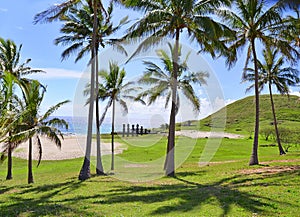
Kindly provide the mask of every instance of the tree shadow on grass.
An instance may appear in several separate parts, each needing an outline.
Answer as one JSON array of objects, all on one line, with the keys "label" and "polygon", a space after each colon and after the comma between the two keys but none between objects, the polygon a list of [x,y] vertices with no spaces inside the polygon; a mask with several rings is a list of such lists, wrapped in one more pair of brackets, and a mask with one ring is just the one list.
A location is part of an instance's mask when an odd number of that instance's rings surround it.
[{"label": "tree shadow on grass", "polygon": [[5,193],[11,190],[13,187],[1,186],[0,187],[0,195]]},{"label": "tree shadow on grass", "polygon": [[[98,216],[102,206],[111,205],[125,206],[138,203],[142,203],[144,206],[154,203],[149,209],[148,215],[157,215],[157,216],[185,214],[189,212],[197,210],[213,201],[213,207],[217,203],[221,213],[220,216],[224,216],[229,215],[231,207],[239,207],[243,210],[250,212],[272,216],[276,211],[274,205],[285,203],[291,206],[296,206],[283,201],[277,201],[267,196],[263,196],[255,191],[239,190],[239,187],[246,188],[258,187],[262,183],[267,183],[273,186],[278,186],[285,181],[284,177],[291,175],[295,176],[299,174],[299,170],[295,171],[284,171],[276,174],[254,175],[240,174],[232,175],[222,179],[215,178],[218,181],[203,183],[192,180],[195,179],[200,180],[203,172],[199,171],[178,172],[176,179],[168,178],[161,180],[162,184],[127,184],[107,185],[109,189],[97,193],[90,188],[91,182],[99,182],[99,185],[106,185],[107,182],[114,182],[109,177],[104,179],[92,178],[87,182],[81,182],[74,178],[59,183],[36,186],[30,186],[13,188],[4,186],[0,188],[4,195],[12,190],[17,191],[7,195],[9,202],[0,204],[1,209],[0,216],[18,216],[23,215],[36,217],[39,216],[63,216],[70,213],[79,216]],[[90,206],[98,205],[97,211],[85,210],[82,206]],[[90,189],[92,193],[81,194],[81,191]],[[80,188],[79,192],[72,193]]]},{"label": "tree shadow on grass", "polygon": [[191,176],[201,176],[207,173],[206,172],[205,170],[200,170],[198,171],[188,171],[180,172],[176,172],[177,177],[182,177],[180,178]]},{"label": "tree shadow on grass", "polygon": [[[67,205],[63,205],[57,201],[53,201],[52,198],[56,195],[61,193],[66,194],[70,193],[78,188],[84,184],[74,179],[62,183],[50,184],[39,186],[33,186],[29,185],[25,187],[16,188],[14,193],[9,195],[9,200],[13,201],[2,206],[0,216],[18,216],[23,215],[35,217],[48,215],[55,216],[62,215],[69,213],[76,213],[84,216],[90,214],[83,211],[75,209]],[[23,196],[27,194],[30,196]]]},{"label": "tree shadow on grass", "polygon": [[[197,209],[206,204],[210,203],[212,199],[216,199],[222,212],[220,216],[224,216],[228,215],[230,210],[233,205],[253,213],[259,213],[263,212],[265,215],[267,211],[262,208],[265,207],[272,207],[273,202],[280,203],[279,201],[275,201],[267,197],[257,195],[252,193],[240,191],[228,183],[237,179],[241,179],[242,175],[236,175],[231,177],[225,178],[211,184],[202,184],[190,181],[187,178],[178,176],[174,179],[180,181],[176,184],[169,184],[146,187],[142,186],[121,187],[111,190],[110,195],[102,204],[112,204],[119,203],[119,204],[131,202],[140,202],[147,204],[169,201],[178,201],[174,203],[168,203],[168,205],[161,205],[157,204],[157,208],[148,214],[162,216],[174,212],[174,215],[180,213],[185,213]],[[267,214],[271,215],[271,213],[267,213]],[[244,180],[246,183],[247,179]]]},{"label": "tree shadow on grass", "polygon": [[[279,187],[286,183],[286,179],[288,176],[289,181],[288,186],[298,188],[299,184],[299,180],[300,172],[300,166],[298,165],[286,165],[284,166],[269,166],[265,167],[265,170],[260,170],[256,171],[255,170],[256,169],[247,169],[250,173],[245,175],[244,177],[232,182],[232,184],[234,184],[238,186],[248,187],[252,186],[277,186]],[[252,171],[251,170],[256,172],[251,172]],[[260,181],[262,182],[257,182]]]}]

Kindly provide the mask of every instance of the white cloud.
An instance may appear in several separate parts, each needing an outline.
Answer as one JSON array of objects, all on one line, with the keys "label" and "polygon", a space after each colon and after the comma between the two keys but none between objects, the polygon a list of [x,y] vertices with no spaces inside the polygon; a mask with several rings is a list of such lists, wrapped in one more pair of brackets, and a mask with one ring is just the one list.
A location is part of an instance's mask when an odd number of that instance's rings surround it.
[{"label": "white cloud", "polygon": [[225,104],[226,106],[235,102],[237,101],[233,99],[227,99],[226,101],[225,99]]},{"label": "white cloud", "polygon": [[298,91],[290,91],[290,93],[288,94],[298,96],[300,97],[300,92]]},{"label": "white cloud", "polygon": [[17,26],[15,27],[19,30],[23,30],[25,29],[21,26]]},{"label": "white cloud", "polygon": [[39,73],[32,75],[30,75],[30,78],[39,79],[51,79],[76,78],[81,78],[82,76],[82,72],[57,68],[40,68],[47,73]]},{"label": "white cloud", "polygon": [[0,8],[0,12],[7,12],[9,10],[5,8]]},{"label": "white cloud", "polygon": [[237,100],[228,99],[224,100],[217,97],[218,98],[215,98],[214,102],[210,102],[208,98],[202,98],[200,99],[201,105],[201,112],[199,118],[201,119],[206,117],[209,115],[210,115],[219,110],[225,106],[226,106],[236,101]]}]

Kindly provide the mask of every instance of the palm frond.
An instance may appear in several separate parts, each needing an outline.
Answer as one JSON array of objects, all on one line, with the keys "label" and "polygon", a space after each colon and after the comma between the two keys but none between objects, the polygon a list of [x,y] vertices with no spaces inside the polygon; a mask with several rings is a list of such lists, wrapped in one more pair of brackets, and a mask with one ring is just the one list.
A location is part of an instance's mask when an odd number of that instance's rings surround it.
[{"label": "palm frond", "polygon": [[59,148],[61,148],[61,139],[64,139],[62,132],[59,130],[57,128],[44,125],[40,126],[39,125],[38,130],[37,128],[39,134],[46,137],[46,138],[55,143],[55,145]]},{"label": "palm frond", "polygon": [[39,156],[38,154],[38,159],[37,168],[40,164],[42,159],[42,152],[43,154],[42,148],[42,144],[40,139],[39,136],[36,136],[36,141],[38,149]]},{"label": "palm frond", "polygon": [[149,48],[162,44],[163,44],[166,39],[162,37],[152,36],[147,38],[142,41],[141,42],[140,38],[135,38],[132,36],[126,36],[130,38],[130,43],[134,44],[139,43],[139,45],[138,47],[130,56],[126,62],[127,63],[133,59],[131,58],[135,58],[134,57],[142,52],[145,52],[149,50]]},{"label": "palm frond", "polygon": [[101,125],[105,118],[107,112],[109,108],[112,104],[113,103],[113,99],[111,97],[108,101],[107,105],[105,106],[104,111],[99,121],[100,125]]},{"label": "palm frond", "polygon": [[172,93],[171,95],[171,92],[168,92],[167,97],[166,95],[165,109],[168,107],[171,97]]},{"label": "palm frond", "polygon": [[195,112],[200,112],[200,101],[198,97],[196,95],[195,91],[192,86],[188,83],[185,83],[185,84],[181,90],[185,97],[189,100],[192,105]]},{"label": "palm frond", "polygon": [[42,117],[41,120],[45,120],[52,114],[57,110],[63,105],[70,102],[69,100],[64,100],[66,101],[63,101],[59,103],[58,103],[55,105],[50,107],[45,113]]},{"label": "palm frond", "polygon": [[119,99],[121,100],[118,100],[118,102],[121,106],[123,111],[123,115],[127,114],[128,112],[128,107],[126,101],[123,100],[123,99]]},{"label": "palm frond", "polygon": [[41,23],[45,23],[52,22],[58,20],[60,16],[61,16],[72,6],[79,3],[81,1],[79,0],[68,0],[60,4],[54,5],[49,8],[46,10],[39,13],[34,16],[34,20],[33,22],[34,24]]},{"label": "palm frond", "polygon": [[53,118],[49,120],[48,120],[45,122],[43,123],[47,126],[61,128],[65,128],[67,131],[69,126],[67,121],[63,119],[57,118]]}]

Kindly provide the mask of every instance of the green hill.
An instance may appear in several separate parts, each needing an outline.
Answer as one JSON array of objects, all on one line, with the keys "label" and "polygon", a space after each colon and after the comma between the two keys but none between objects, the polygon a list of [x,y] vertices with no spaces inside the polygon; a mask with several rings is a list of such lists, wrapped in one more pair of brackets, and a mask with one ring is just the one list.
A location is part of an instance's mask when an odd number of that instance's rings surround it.
[{"label": "green hill", "polygon": [[[250,96],[240,100],[228,105],[224,108],[213,114],[201,120],[200,120],[200,130],[204,130],[206,131],[211,130],[211,127],[215,127],[216,129],[223,126],[224,121],[225,116],[226,118],[226,122],[225,131],[227,132],[243,134],[247,134],[251,133],[254,129],[255,113],[255,107],[254,96]],[[274,100],[277,118],[279,123],[279,127],[291,129],[298,131],[300,131],[300,98],[296,96],[291,96],[273,95]],[[269,95],[260,95],[260,129],[272,126],[273,122],[272,111],[271,106],[270,99]],[[195,120],[190,127],[182,127],[188,129],[192,129],[193,126],[199,125]]]}]

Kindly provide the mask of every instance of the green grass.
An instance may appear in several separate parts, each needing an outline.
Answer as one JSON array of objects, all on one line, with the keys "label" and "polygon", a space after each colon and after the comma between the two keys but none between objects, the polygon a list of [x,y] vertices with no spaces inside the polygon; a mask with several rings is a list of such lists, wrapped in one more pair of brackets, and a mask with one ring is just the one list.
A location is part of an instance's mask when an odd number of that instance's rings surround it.
[{"label": "green grass", "polygon": [[[43,161],[39,168],[34,168],[35,184],[26,185],[27,161],[14,158],[13,180],[5,181],[6,162],[0,166],[0,216],[289,216],[293,217],[299,215],[300,203],[299,180],[300,170],[300,151],[293,147],[286,156],[279,156],[277,148],[268,146],[260,146],[259,153],[261,165],[252,167],[247,166],[253,140],[246,139],[223,139],[221,145],[208,166],[199,166],[198,162],[205,145],[209,141],[218,143],[220,141],[203,139],[196,140],[183,137],[177,138],[178,144],[176,153],[180,154],[187,148],[193,148],[185,161],[177,170],[177,178],[161,178],[147,182],[129,182],[118,180],[116,175],[99,177],[95,176],[88,180],[83,182],[78,181],[77,178],[83,159],[77,159],[58,161]],[[126,142],[128,149],[118,157],[137,163],[153,161],[162,157],[165,152],[166,137],[148,135],[142,137],[116,138],[120,142]],[[268,144],[268,142],[261,140],[260,144]],[[91,171],[96,171],[92,164]],[[105,160],[109,159],[108,155]]]}]

